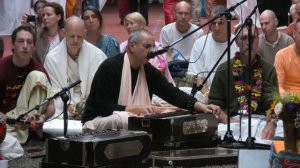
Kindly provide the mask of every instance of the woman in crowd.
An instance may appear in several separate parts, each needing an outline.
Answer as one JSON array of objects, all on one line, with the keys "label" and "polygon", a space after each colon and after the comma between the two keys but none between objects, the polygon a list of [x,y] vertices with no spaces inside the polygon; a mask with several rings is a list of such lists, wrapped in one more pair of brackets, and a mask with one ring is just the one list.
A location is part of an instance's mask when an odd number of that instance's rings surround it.
[{"label": "woman in crowd", "polygon": [[120,53],[119,44],[117,40],[111,35],[102,35],[103,25],[103,18],[99,10],[93,6],[89,6],[84,9],[84,11],[82,17],[84,21],[87,31],[86,40],[94,45],[100,49],[105,53],[107,57],[112,57]]},{"label": "woman in crowd", "polygon": [[42,27],[43,23],[43,8],[46,3],[47,3],[46,0],[37,0],[34,4],[33,9],[35,13],[34,17],[35,17],[33,20],[32,15],[27,14],[29,13],[24,14],[22,18],[21,23],[24,24],[31,22],[32,24],[32,21],[36,29],[38,29]]},{"label": "woman in crowd", "polygon": [[[132,31],[137,30],[146,27],[146,21],[144,17],[138,12],[134,12],[127,15],[126,16],[124,20],[124,25],[129,35]],[[150,63],[155,67],[161,71],[165,76],[169,82],[175,84],[168,68],[168,62],[167,64],[166,54],[161,55],[157,56],[154,58],[149,60]],[[121,52],[126,52],[128,41],[126,40],[120,44],[120,48]],[[157,50],[162,48],[161,44],[156,41],[155,42],[155,50]]]},{"label": "woman in crowd", "polygon": [[38,30],[37,36],[36,51],[35,58],[43,64],[46,56],[49,51],[59,44],[62,39],[63,39],[63,35],[62,30],[64,26],[64,11],[61,5],[55,2],[45,3],[43,10],[43,26],[42,28]]}]

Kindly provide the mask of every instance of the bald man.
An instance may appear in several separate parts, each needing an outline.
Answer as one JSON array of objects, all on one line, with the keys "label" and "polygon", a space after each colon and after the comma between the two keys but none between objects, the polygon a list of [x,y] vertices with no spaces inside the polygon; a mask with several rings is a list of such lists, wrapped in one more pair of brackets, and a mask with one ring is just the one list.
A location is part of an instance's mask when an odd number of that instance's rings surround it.
[{"label": "bald man", "polygon": [[296,22],[298,17],[295,9],[296,5],[294,4],[293,3],[290,7],[289,14],[288,12],[289,16],[289,20],[290,18],[289,23],[289,24],[295,22]]},{"label": "bald man", "polygon": [[[54,93],[60,92],[62,88],[67,86],[79,80],[83,81],[70,90],[70,95],[71,101],[68,106],[68,110],[70,117],[75,116],[79,112],[78,105],[83,105],[89,94],[92,81],[95,73],[101,63],[106,59],[106,55],[99,49],[93,45],[84,40],[86,35],[86,31],[84,23],[79,17],[73,16],[68,18],[66,22],[64,31],[65,37],[59,45],[48,53],[45,62],[45,67],[51,79],[52,87]],[[56,109],[54,117],[62,113],[63,107],[63,103],[59,97],[55,101],[55,107]]]},{"label": "bald man", "polygon": [[278,51],[294,43],[294,42],[293,38],[285,34],[278,31],[277,28],[278,24],[278,20],[274,12],[270,10],[265,10],[260,16],[259,18],[262,30],[263,33],[259,36],[259,49],[258,54],[271,64],[274,64],[275,56]]},{"label": "bald man", "polygon": [[[170,45],[187,34],[193,31],[199,27],[191,23],[192,15],[192,10],[191,6],[188,2],[184,1],[180,1],[182,2],[177,3],[175,7],[175,19],[176,21],[167,25],[163,27],[160,36],[160,43],[164,46],[168,46]],[[176,53],[174,50],[173,55],[174,55],[173,60],[189,60],[191,54],[191,50],[195,41],[199,38],[204,35],[202,28],[178,43],[171,47],[177,50]]]},{"label": "bald man", "polygon": [[293,23],[289,24],[288,28],[286,29],[285,33],[292,37],[293,37],[293,32],[295,28],[296,22],[300,20],[300,3],[296,2],[295,1],[295,6],[294,10],[295,8],[295,13],[297,16],[297,20],[292,22]]}]

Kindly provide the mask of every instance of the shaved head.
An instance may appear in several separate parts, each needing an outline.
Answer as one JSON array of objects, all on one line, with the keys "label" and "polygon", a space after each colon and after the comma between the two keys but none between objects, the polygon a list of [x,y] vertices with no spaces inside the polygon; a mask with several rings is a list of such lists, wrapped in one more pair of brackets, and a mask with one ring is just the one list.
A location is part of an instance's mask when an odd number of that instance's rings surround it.
[{"label": "shaved head", "polygon": [[66,21],[65,25],[65,29],[69,29],[72,28],[77,27],[85,29],[85,25],[83,20],[80,18],[76,16],[73,16],[69,17]]},{"label": "shaved head", "polygon": [[73,57],[73,58],[77,57],[84,41],[87,31],[85,27],[84,21],[80,18],[76,16],[71,16],[66,20],[65,29],[64,29],[66,41],[67,49],[69,56]]},{"label": "shaved head", "polygon": [[190,12],[191,13],[192,13],[192,9],[190,4],[187,2],[185,1],[181,1],[177,3],[175,7],[175,11],[177,11],[181,8],[188,8]]},{"label": "shaved head", "polygon": [[276,37],[278,33],[277,28],[278,24],[278,20],[275,13],[273,11],[269,10],[264,10],[266,11],[263,11],[259,18],[261,25],[262,30],[265,35],[267,39],[267,40],[271,40],[269,38],[272,36]]},{"label": "shaved head", "polygon": [[271,10],[266,10],[262,12],[260,16],[261,17],[267,17],[271,19],[277,19],[276,14]]}]

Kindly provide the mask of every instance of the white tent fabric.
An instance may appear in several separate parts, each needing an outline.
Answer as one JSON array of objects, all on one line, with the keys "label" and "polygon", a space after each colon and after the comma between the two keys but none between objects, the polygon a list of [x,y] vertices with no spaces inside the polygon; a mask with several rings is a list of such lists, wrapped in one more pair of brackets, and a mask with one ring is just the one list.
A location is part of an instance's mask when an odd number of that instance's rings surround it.
[{"label": "white tent fabric", "polygon": [[21,24],[21,19],[25,12],[30,12],[30,4],[31,0],[1,0],[0,3],[0,35],[11,35],[13,30]]}]

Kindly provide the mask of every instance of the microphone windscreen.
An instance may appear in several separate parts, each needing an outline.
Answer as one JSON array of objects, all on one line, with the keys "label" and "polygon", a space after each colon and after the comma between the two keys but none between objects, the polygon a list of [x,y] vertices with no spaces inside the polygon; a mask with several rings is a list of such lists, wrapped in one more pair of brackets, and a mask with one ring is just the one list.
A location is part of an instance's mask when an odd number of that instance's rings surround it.
[{"label": "microphone windscreen", "polygon": [[17,120],[15,119],[10,118],[6,118],[6,124],[8,124],[12,125],[17,123]]},{"label": "microphone windscreen", "polygon": [[155,51],[156,52],[149,52],[147,56],[148,59],[151,59],[166,52],[168,51],[168,48],[163,48],[163,49]]}]

